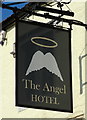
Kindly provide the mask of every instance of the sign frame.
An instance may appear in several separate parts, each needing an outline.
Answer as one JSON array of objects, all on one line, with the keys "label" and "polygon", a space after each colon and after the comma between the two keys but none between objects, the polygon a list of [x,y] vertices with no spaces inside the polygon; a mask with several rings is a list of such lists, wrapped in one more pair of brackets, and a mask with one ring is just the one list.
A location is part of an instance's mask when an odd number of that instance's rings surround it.
[{"label": "sign frame", "polygon": [[[71,43],[71,29],[69,28],[53,27],[55,26],[47,24],[34,21],[28,21],[18,20],[20,21],[16,21],[16,67],[15,71],[16,75],[16,87],[15,88],[16,90],[15,95],[16,93],[15,104],[16,106],[30,108],[38,109],[49,110],[55,111],[68,112],[73,113],[73,99],[72,84],[72,58]],[[70,67],[70,77],[71,81],[70,81],[71,95],[70,94],[71,102],[71,110],[69,111],[70,110],[66,110],[54,109],[53,107],[53,109],[46,107],[48,108],[44,107],[46,108],[40,107],[34,107],[31,105],[27,106],[18,104],[17,100],[18,102],[18,86],[17,81],[18,83],[17,79],[18,81],[18,74],[17,76],[18,70],[18,60],[17,62],[18,56],[18,23],[20,22],[24,23],[29,24],[27,23],[34,25],[36,25],[49,28],[61,30],[68,30],[69,32],[69,53]]]}]

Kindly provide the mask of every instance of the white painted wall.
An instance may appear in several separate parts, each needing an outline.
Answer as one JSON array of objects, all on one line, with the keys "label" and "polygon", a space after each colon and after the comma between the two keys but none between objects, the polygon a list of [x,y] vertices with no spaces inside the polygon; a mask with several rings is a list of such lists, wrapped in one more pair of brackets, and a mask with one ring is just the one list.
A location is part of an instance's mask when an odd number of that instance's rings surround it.
[{"label": "white painted wall", "polygon": [[[87,120],[87,106],[86,108],[87,104],[87,84],[85,87],[85,117]],[[85,80],[87,83],[87,56],[85,59]],[[87,24],[87,2],[86,0],[85,9],[85,21]],[[85,40],[86,48],[85,51],[87,55],[87,29],[85,32]]]}]

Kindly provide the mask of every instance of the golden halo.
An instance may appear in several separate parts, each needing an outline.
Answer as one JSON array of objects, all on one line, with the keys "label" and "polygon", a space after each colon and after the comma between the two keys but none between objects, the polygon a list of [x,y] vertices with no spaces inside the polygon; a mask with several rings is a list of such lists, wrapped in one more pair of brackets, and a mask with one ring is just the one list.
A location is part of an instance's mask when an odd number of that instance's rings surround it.
[{"label": "golden halo", "polygon": [[[50,48],[54,48],[58,46],[57,42],[56,42],[53,40],[48,38],[42,37],[33,37],[30,39],[32,40],[30,41],[36,45],[40,46],[41,47]],[[55,44],[51,46],[48,45],[45,45],[38,43],[34,41],[36,39],[42,39],[40,40],[45,39],[43,40],[51,41],[51,42]]]}]

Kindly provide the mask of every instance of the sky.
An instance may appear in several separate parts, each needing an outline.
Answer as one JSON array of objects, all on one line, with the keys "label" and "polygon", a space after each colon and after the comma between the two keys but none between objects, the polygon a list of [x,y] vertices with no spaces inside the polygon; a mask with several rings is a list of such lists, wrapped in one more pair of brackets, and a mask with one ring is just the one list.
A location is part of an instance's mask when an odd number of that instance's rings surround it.
[{"label": "sky", "polygon": [[[1,22],[13,14],[13,11],[7,9],[2,9],[2,8],[0,8],[0,22]],[[15,3],[17,1],[17,2],[20,2],[21,4],[18,4],[18,5],[17,4],[16,5],[10,5],[11,7],[15,7],[16,6],[17,8],[21,8],[24,7],[27,4],[27,2],[24,3],[21,3],[20,1],[22,1],[22,0],[15,0]],[[13,3],[13,2],[6,2],[6,0],[5,0],[5,2],[3,2],[4,4]],[[10,1],[10,0],[9,1]],[[12,1],[12,0],[11,0]]]}]

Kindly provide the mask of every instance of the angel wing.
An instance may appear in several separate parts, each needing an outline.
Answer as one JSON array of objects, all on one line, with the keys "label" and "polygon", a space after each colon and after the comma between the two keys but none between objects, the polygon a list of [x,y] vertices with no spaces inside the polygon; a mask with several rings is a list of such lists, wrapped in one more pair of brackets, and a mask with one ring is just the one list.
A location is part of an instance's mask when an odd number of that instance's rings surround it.
[{"label": "angel wing", "polygon": [[33,56],[30,64],[27,70],[26,75],[27,75],[33,71],[37,71],[43,68],[44,66],[48,71],[49,69],[49,73],[50,72],[53,74],[57,75],[61,80],[62,82],[63,80],[61,73],[59,69],[55,58],[51,53],[47,53],[44,55],[41,51],[37,51]]}]

